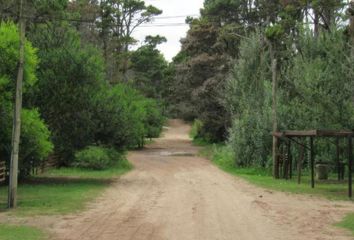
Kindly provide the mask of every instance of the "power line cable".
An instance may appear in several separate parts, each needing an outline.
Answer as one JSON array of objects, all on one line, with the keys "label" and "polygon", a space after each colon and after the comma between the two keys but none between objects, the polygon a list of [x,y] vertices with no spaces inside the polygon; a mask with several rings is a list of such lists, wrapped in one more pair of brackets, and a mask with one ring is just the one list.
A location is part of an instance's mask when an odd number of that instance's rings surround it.
[{"label": "power line cable", "polygon": [[200,15],[196,14],[192,14],[188,15],[184,15],[168,16],[158,16],[152,18],[154,19],[168,19],[179,18],[194,17],[200,17]]},{"label": "power line cable", "polygon": [[[56,21],[65,21],[72,22],[85,23],[89,23],[93,24],[96,23],[96,19],[77,19],[71,18],[57,17],[49,16],[51,17],[45,16],[46,17],[41,16],[37,17],[26,16],[22,16],[27,20],[31,20],[34,22]],[[149,23],[144,23],[137,27],[166,27],[171,26],[169,27],[176,26],[186,26],[189,24],[185,23],[151,23],[147,22]],[[11,17],[14,15],[10,14],[3,14],[6,16]],[[116,24],[110,24],[106,26],[115,26],[119,26]]]}]

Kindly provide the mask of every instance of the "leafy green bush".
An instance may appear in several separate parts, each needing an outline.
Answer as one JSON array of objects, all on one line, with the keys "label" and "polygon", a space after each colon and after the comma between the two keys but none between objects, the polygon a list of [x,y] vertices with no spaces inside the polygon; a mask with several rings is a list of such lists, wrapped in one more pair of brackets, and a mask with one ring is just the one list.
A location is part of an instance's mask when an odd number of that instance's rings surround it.
[{"label": "leafy green bush", "polygon": [[[53,150],[53,145],[50,139],[50,132],[48,128],[44,122],[41,118],[37,110],[33,110],[23,109],[21,119],[22,119],[20,144],[19,165],[20,173],[23,177],[29,175],[32,169],[39,166],[46,160],[48,156]],[[8,165],[10,160],[11,150],[12,122],[12,111],[7,111],[8,115],[1,119],[0,134],[0,151],[6,160]]]},{"label": "leafy green bush", "polygon": [[[0,25],[0,116],[0,155],[6,160],[8,166],[11,153],[11,142],[13,118],[13,103],[19,54],[19,36],[17,26],[10,22],[2,22]],[[47,157],[52,152],[53,146],[50,140],[50,132],[42,119],[38,111],[34,109],[22,109],[22,119],[19,163],[20,175],[28,175],[33,167],[38,167]],[[38,62],[37,51],[30,42],[26,41],[25,53],[24,88],[25,98],[28,92],[37,81],[35,74]]]},{"label": "leafy green bush", "polygon": [[271,107],[271,88],[270,81],[271,77],[269,70],[267,59],[267,55],[258,55],[262,48],[261,36],[258,33],[251,35],[249,40],[242,40],[240,48],[240,58],[235,62],[233,70],[228,81],[225,95],[226,97],[226,105],[233,119],[232,126],[229,131],[229,139],[228,143],[234,153],[236,165],[244,167],[257,166],[266,166],[271,147]]},{"label": "leafy green bush", "polygon": [[95,142],[94,135],[97,124],[96,118],[94,110],[93,97],[105,84],[104,77],[104,66],[103,61],[98,50],[89,45],[83,45],[80,40],[80,35],[71,27],[64,23],[54,23],[37,26],[30,36],[34,45],[39,47],[38,55],[40,59],[38,75],[38,81],[32,89],[28,98],[28,102],[37,107],[48,125],[52,133],[56,151],[61,161],[60,165],[69,165],[74,158],[74,152]]},{"label": "leafy green bush", "polygon": [[39,112],[36,110],[29,110],[23,109],[22,114],[22,127],[20,149],[20,170],[28,172],[33,167],[38,167],[48,156],[53,150],[53,145],[50,139],[50,132],[47,127],[45,123],[40,118]]},{"label": "leafy green bush", "polygon": [[203,128],[203,123],[199,120],[197,119],[193,121],[193,123],[190,134],[190,137],[194,139],[197,139],[201,137],[200,133],[202,128]]},{"label": "leafy green bush", "polygon": [[234,120],[232,128],[230,130],[229,140],[228,143],[233,151],[235,156],[234,161],[236,166],[244,167],[257,166],[262,167],[266,167],[268,163],[268,158],[272,144],[272,138],[270,134],[271,130],[270,115],[264,112],[248,112],[244,111],[241,117]]},{"label": "leafy green bush", "polygon": [[214,144],[212,150],[212,161],[219,166],[226,169],[230,169],[235,167],[235,160],[234,162],[235,157],[234,152],[230,146],[228,144],[227,146],[219,145]]},{"label": "leafy green bush", "polygon": [[147,99],[134,89],[124,84],[118,84],[110,88],[105,89],[96,97],[96,103],[98,127],[96,131],[96,141],[104,145],[113,146],[118,149],[123,149],[131,147],[143,147],[145,137],[157,137],[161,131],[163,122],[163,116],[157,104],[154,100]]},{"label": "leafy green bush", "polygon": [[75,161],[74,165],[78,167],[100,170],[106,169],[110,167],[115,163],[121,160],[122,158],[122,154],[111,148],[106,148],[98,146],[90,146],[78,152],[75,155]]}]

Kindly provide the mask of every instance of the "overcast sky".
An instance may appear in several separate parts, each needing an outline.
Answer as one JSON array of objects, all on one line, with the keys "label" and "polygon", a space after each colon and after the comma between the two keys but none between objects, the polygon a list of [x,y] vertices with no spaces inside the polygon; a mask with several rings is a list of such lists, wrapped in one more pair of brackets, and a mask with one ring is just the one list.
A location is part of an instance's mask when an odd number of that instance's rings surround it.
[{"label": "overcast sky", "polygon": [[[136,29],[134,35],[135,38],[142,42],[147,35],[159,35],[167,37],[168,42],[163,44],[159,46],[159,48],[165,56],[168,61],[169,61],[179,52],[180,48],[180,44],[179,40],[184,37],[185,37],[189,27],[185,23],[184,25],[186,16],[199,16],[200,10],[202,8],[204,0],[145,0],[147,5],[153,5],[162,10],[163,10],[163,14],[159,15],[152,23],[146,24]],[[142,44],[138,42],[138,44],[135,48],[140,46]]]}]

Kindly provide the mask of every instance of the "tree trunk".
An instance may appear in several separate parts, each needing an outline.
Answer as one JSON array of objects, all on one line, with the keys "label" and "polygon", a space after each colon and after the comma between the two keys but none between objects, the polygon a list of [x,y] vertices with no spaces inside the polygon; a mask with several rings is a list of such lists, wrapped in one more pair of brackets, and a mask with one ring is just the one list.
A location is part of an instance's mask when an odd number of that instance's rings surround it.
[{"label": "tree trunk", "polygon": [[21,127],[21,121],[22,99],[22,86],[24,70],[24,59],[25,37],[25,22],[23,16],[23,5],[24,0],[20,0],[20,6],[19,31],[20,39],[19,62],[17,79],[16,84],[16,96],[14,114],[13,124],[12,141],[12,147],[10,167],[9,191],[8,200],[8,208],[15,208],[17,204],[17,196],[18,174],[18,164],[19,150]]},{"label": "tree trunk", "polygon": [[124,82],[128,82],[128,80],[129,80],[127,75],[128,69],[129,56],[128,55],[129,50],[129,46],[127,42],[124,48],[124,55],[123,66],[122,73]]},{"label": "tree trunk", "polygon": [[314,36],[317,38],[319,35],[319,15],[316,9],[314,9]]}]

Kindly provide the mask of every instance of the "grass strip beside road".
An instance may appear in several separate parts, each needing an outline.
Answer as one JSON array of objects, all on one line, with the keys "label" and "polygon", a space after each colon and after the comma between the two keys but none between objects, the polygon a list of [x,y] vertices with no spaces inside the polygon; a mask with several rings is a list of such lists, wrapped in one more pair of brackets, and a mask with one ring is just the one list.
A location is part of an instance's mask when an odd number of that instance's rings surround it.
[{"label": "grass strip beside road", "polygon": [[0,239],[3,240],[43,240],[47,239],[46,235],[40,230],[36,228],[25,226],[19,226],[4,224],[0,224]]},{"label": "grass strip beside road", "polygon": [[314,189],[311,188],[309,174],[304,173],[301,179],[301,184],[297,184],[296,174],[293,179],[289,180],[281,179],[274,179],[271,175],[271,170],[251,168],[235,168],[233,155],[227,146],[213,144],[215,145],[210,145],[204,146],[200,152],[201,155],[209,159],[221,169],[231,174],[242,178],[253,184],[267,189],[298,194],[304,194],[324,197],[331,200],[349,200],[347,194],[348,185],[346,181],[339,182],[335,180],[336,176],[333,175],[329,181],[316,181],[316,185]]},{"label": "grass strip beside road", "polygon": [[[30,179],[20,183],[18,189],[18,208],[8,213],[23,216],[47,215],[66,214],[76,212],[82,210],[86,204],[94,199],[108,186],[112,183],[113,179],[120,176],[130,170],[132,167],[126,160],[122,160],[119,164],[107,170],[99,171],[75,168],[69,168],[53,169],[42,175]],[[7,187],[0,187],[0,209],[5,211],[7,198]]]},{"label": "grass strip beside road", "polygon": [[354,213],[351,214],[349,214],[339,223],[335,225],[339,227],[345,228],[351,231],[354,237]]}]

